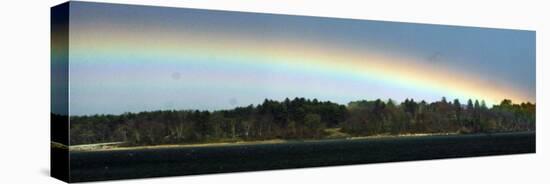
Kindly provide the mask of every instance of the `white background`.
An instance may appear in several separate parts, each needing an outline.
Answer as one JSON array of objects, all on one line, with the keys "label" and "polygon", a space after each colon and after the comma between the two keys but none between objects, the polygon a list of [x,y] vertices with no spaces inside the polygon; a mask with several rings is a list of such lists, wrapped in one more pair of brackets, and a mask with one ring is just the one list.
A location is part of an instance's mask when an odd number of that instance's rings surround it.
[{"label": "white background", "polygon": [[[500,1],[463,0],[457,1],[427,0],[333,1],[261,0],[245,1],[227,0],[223,1],[205,0],[196,1],[168,0],[157,1],[133,0],[116,1],[112,0],[105,0],[101,2],[112,2],[228,10],[304,15],[425,23],[537,30],[537,153],[533,154],[408,162],[286,170],[252,172],[208,175],[113,181],[113,183],[236,183],[242,184],[251,183],[331,183],[517,183],[548,183],[550,171],[549,127],[547,124],[549,111],[548,100],[543,94],[548,94],[547,74],[543,73],[547,68],[550,17],[545,11],[550,11],[544,0]],[[0,183],[63,183],[49,176],[49,60],[50,50],[49,7],[64,2],[59,0],[13,1],[0,1]]]}]

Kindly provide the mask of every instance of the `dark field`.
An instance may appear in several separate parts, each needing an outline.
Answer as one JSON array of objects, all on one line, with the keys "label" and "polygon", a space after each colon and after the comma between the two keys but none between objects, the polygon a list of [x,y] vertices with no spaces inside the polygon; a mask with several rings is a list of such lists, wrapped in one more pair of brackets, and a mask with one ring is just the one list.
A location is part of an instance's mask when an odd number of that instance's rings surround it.
[{"label": "dark field", "polygon": [[340,165],[434,159],[508,154],[535,153],[535,132],[529,133],[512,133],[465,135],[410,137],[401,137],[352,140],[330,140],[315,142],[295,142],[279,144],[242,145],[230,146],[181,148],[169,148],[142,150],[127,150],[92,152],[70,152],[71,182],[153,177],[244,171]]}]

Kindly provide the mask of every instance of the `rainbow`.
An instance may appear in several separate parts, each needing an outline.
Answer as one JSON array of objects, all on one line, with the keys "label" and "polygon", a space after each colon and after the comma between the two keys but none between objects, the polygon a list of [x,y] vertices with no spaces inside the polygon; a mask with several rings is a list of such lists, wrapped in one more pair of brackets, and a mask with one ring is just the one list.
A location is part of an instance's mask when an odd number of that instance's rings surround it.
[{"label": "rainbow", "polygon": [[[169,65],[185,65],[198,60],[204,65],[234,67],[249,69],[260,67],[275,67],[284,70],[319,76],[326,76],[361,81],[375,81],[388,85],[419,89],[437,94],[443,94],[449,98],[470,99],[484,99],[489,104],[497,104],[503,99],[511,99],[517,102],[532,101],[526,94],[505,86],[492,85],[478,81],[477,76],[435,67],[398,56],[389,56],[346,48],[341,48],[332,45],[289,40],[274,40],[269,38],[255,39],[248,38],[244,35],[235,35],[204,33],[198,36],[191,33],[181,32],[161,32],[157,35],[151,36],[149,30],[135,31],[107,29],[111,26],[104,26],[105,30],[97,30],[92,31],[82,30],[71,32],[70,43],[70,53],[71,57],[85,56],[118,58],[122,57],[155,58],[155,62],[159,62]],[[249,83],[244,77],[239,79],[243,85]],[[213,81],[225,76],[214,76]],[[213,61],[207,60],[215,56]]]}]

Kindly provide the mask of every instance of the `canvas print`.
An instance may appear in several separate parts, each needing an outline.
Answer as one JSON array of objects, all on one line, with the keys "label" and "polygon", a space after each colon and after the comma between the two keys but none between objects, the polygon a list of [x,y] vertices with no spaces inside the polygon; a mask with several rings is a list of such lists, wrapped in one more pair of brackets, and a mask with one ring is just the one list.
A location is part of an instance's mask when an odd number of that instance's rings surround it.
[{"label": "canvas print", "polygon": [[72,1],[51,8],[51,117],[52,176],[68,182],[73,182],[295,168],[511,154],[535,153],[536,101],[535,31],[437,25],[289,15],[97,3]]}]

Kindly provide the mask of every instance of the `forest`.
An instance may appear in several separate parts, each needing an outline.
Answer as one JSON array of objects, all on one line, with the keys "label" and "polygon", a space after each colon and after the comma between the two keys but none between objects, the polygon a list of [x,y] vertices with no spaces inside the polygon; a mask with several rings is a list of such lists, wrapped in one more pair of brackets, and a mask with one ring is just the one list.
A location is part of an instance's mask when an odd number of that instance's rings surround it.
[{"label": "forest", "polygon": [[297,98],[280,101],[266,99],[260,104],[226,110],[210,111],[188,110],[168,110],[131,113],[126,113],[119,115],[102,115],[70,116],[70,145],[88,144],[110,142],[123,142],[129,146],[141,145],[180,144],[266,140],[275,139],[295,140],[316,139],[327,138],[329,129],[337,129],[346,135],[353,136],[391,135],[428,133],[453,133],[462,134],[531,131],[535,131],[535,121],[536,105],[531,103],[514,104],[511,100],[504,99],[501,103],[488,108],[484,101],[468,100],[464,105],[457,99],[448,102],[444,96],[440,101],[430,103],[408,99],[400,103],[390,100],[364,100],[350,102],[346,105],[314,99]]}]

